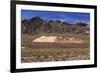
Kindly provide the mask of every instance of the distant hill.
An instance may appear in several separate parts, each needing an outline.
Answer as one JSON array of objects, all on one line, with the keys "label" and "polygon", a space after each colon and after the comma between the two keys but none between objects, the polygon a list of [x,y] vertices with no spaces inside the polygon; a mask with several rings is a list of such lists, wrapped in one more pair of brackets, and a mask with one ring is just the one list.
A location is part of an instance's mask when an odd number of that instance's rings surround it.
[{"label": "distant hill", "polygon": [[22,20],[21,23],[22,33],[29,34],[33,34],[46,33],[50,34],[51,33],[67,33],[67,32],[71,33],[82,34],[86,34],[86,31],[89,31],[89,27],[86,27],[90,25],[82,22],[79,22],[75,24],[70,24],[70,23],[58,20],[43,20],[42,18],[38,17],[32,17],[32,18],[28,20],[26,19]]}]

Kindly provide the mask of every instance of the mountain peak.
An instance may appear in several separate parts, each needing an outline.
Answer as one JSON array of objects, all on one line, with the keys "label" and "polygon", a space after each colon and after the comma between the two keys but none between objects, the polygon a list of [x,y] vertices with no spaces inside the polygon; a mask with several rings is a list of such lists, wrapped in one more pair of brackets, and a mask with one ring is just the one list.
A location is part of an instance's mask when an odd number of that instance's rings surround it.
[{"label": "mountain peak", "polygon": [[43,19],[37,16],[35,17],[33,17],[29,20],[32,21],[43,21]]}]

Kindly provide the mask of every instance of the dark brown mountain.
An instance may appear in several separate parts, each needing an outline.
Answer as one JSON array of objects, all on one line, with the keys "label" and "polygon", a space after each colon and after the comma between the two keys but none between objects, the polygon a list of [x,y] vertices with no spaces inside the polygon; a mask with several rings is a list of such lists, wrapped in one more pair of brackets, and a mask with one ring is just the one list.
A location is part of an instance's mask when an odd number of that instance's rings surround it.
[{"label": "dark brown mountain", "polygon": [[89,27],[88,26],[87,28],[88,24],[81,22],[79,22],[75,24],[69,24],[69,23],[58,20],[43,20],[42,18],[38,17],[32,17],[32,18],[28,20],[26,19],[22,20],[21,23],[22,29],[22,33],[29,34],[33,34],[46,33],[50,34],[51,33],[68,33],[69,32],[70,33],[83,34],[87,31],[89,31]]}]

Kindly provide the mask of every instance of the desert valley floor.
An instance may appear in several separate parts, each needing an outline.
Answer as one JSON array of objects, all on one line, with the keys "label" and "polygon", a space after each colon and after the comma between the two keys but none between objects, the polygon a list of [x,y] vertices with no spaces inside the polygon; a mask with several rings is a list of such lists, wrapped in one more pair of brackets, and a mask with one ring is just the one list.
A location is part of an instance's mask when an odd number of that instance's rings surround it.
[{"label": "desert valley floor", "polygon": [[[49,61],[47,62],[54,61],[64,61],[79,60],[86,60],[90,59],[90,50],[89,46],[90,48],[89,44],[90,46],[89,42],[90,44],[89,39],[89,35],[72,34],[68,33],[70,34],[55,34],[57,35],[53,34],[43,35],[44,34],[40,35],[32,35],[22,34],[21,39],[21,62],[24,63],[39,62],[45,62]],[[49,40],[50,39],[52,40]]]}]

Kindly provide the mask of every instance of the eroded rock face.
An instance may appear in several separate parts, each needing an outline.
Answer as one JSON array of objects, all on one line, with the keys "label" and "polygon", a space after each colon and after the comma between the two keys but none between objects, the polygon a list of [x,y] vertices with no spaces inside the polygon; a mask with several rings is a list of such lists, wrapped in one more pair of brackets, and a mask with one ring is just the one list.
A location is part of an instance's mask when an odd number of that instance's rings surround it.
[{"label": "eroded rock face", "polygon": [[31,34],[29,35],[33,34],[34,36],[34,34],[47,33],[47,34],[54,33],[60,34],[61,33],[70,33],[81,34],[85,34],[86,31],[90,31],[90,25],[86,23],[82,22],[78,22],[74,24],[69,23],[61,20],[45,20],[42,18],[37,16],[35,17],[33,16],[32,18],[28,19],[23,19],[21,22],[21,29],[22,33],[27,34]]},{"label": "eroded rock face", "polygon": [[83,40],[74,38],[75,37],[69,37],[63,38],[65,37],[52,36],[44,36],[44,35],[32,41],[33,42],[46,42],[50,43],[48,42],[53,43],[83,43]]}]

